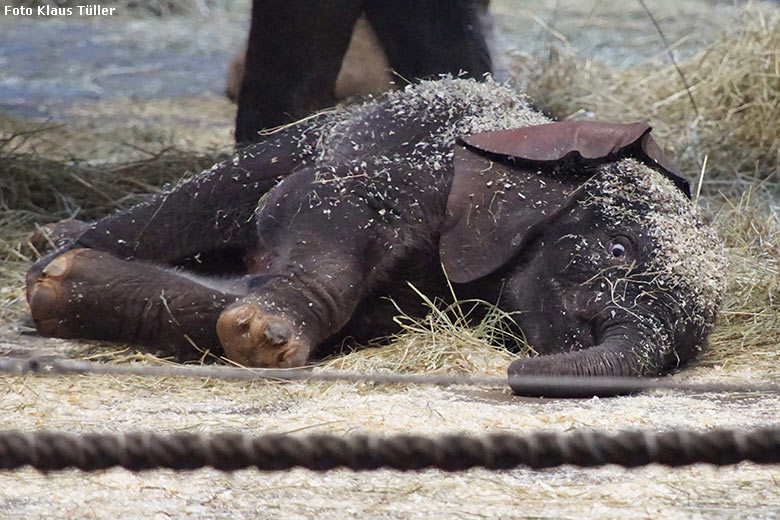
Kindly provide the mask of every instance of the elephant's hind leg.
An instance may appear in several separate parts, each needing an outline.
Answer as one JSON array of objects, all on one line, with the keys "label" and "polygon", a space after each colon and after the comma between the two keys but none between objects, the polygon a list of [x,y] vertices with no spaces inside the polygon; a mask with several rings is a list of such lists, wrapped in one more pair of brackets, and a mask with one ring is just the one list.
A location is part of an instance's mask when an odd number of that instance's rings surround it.
[{"label": "elephant's hind leg", "polygon": [[83,338],[131,342],[155,347],[166,354],[186,358],[197,355],[197,349],[221,350],[216,332],[216,322],[223,309],[238,298],[240,280],[221,285],[149,264],[122,260],[107,253],[89,249],[74,249],[56,257],[38,274],[33,271],[27,277],[27,296],[34,322],[42,335],[66,338]]}]

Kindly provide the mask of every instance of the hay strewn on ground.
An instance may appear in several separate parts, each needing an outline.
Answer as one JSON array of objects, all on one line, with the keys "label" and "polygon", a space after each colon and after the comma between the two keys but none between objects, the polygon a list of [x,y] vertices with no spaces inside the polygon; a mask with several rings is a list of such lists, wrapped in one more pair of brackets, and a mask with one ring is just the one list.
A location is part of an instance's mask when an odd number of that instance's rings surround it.
[{"label": "hay strewn on ground", "polygon": [[723,198],[714,221],[717,229],[726,242],[729,256],[729,286],[717,326],[710,338],[710,348],[700,362],[763,367],[770,372],[780,366],[780,273],[780,195],[752,185],[740,198]]},{"label": "hay strewn on ground", "polygon": [[[190,173],[196,173],[227,157],[225,153],[214,150],[197,152],[180,150],[172,147],[155,152],[146,152],[148,158],[130,162],[94,164],[81,160],[62,161],[49,159],[34,153],[15,153],[14,148],[24,145],[25,135],[11,134],[8,138],[0,139],[0,159],[7,174],[0,178],[0,205],[8,211],[25,211],[35,214],[39,219],[48,221],[77,216],[82,219],[94,219],[121,208],[125,208],[139,201],[147,194],[155,192],[166,183],[175,183]],[[46,136],[50,132],[44,128],[36,131]]]}]

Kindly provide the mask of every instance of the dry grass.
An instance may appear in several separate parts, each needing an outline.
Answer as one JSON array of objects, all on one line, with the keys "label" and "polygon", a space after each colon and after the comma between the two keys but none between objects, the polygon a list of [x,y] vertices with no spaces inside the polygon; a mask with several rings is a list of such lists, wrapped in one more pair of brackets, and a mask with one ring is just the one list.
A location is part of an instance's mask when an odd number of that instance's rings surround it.
[{"label": "dry grass", "polygon": [[26,154],[43,157],[65,163],[116,164],[129,163],[150,158],[168,149],[195,151],[199,155],[210,154],[217,150],[225,154],[232,149],[235,106],[225,98],[208,94],[203,96],[145,100],[118,98],[96,101],[79,101],[61,106],[55,110],[55,121],[36,123],[0,114],[0,138],[4,143],[14,136],[11,141],[3,145],[2,156]]},{"label": "dry grass", "polygon": [[[512,317],[494,305],[483,301],[461,301],[448,305],[431,300],[422,294],[418,294],[430,312],[423,318],[413,318],[398,310],[399,315],[396,319],[402,330],[386,344],[381,345],[381,351],[371,348],[360,350],[324,361],[323,367],[364,372],[380,372],[387,371],[397,373],[407,372],[481,374],[502,375],[514,355],[501,345],[521,344],[521,354],[527,355],[530,349],[524,342],[524,338],[515,336],[508,326]],[[484,313],[484,317],[476,323],[468,324],[473,313]]]},{"label": "dry grass", "polygon": [[739,24],[718,41],[678,65],[690,88],[687,92],[679,72],[665,54],[643,65],[622,70],[610,69],[600,61],[580,59],[572,49],[552,49],[546,59],[517,59],[512,66],[513,72],[520,77],[533,77],[528,86],[530,95],[541,107],[560,118],[597,118],[614,121],[641,120],[650,122],[669,150],[675,155],[682,169],[690,174],[701,170],[708,157],[704,188],[741,192],[745,183],[757,179],[769,179],[777,188],[780,183],[776,173],[780,167],[780,12],[750,7],[743,14]]},{"label": "dry grass", "polygon": [[752,185],[739,199],[727,199],[716,215],[715,224],[728,247],[729,259],[729,286],[717,329],[711,334],[709,351],[702,359],[702,363],[709,363],[759,366],[769,372],[780,365],[780,277],[780,208],[777,193],[770,193]]},{"label": "dry grass", "polygon": [[[26,134],[13,134],[0,140],[0,155],[6,175],[0,178],[0,206],[5,210],[31,212],[41,219],[50,220],[78,216],[83,219],[93,219],[137,202],[146,194],[157,191],[162,184],[176,182],[189,173],[199,172],[227,156],[217,151],[187,152],[174,148],[167,148],[157,152],[149,152],[147,159],[121,163],[93,164],[80,160],[62,161],[49,159],[34,153],[17,153],[14,148],[23,146]],[[46,128],[35,131],[46,134]]]}]

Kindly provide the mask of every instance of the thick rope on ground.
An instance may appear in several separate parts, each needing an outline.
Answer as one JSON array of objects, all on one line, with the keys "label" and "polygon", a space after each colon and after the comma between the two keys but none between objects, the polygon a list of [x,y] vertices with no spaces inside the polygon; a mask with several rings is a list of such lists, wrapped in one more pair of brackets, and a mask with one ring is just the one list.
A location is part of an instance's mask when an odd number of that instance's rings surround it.
[{"label": "thick rope on ground", "polygon": [[610,464],[633,467],[654,463],[670,466],[681,466],[699,463],[729,465],[744,461],[766,464],[780,463],[780,427],[749,431],[717,430],[707,432],[675,431],[656,433],[633,431],[614,434],[586,431],[571,434],[537,433],[524,435],[496,434],[482,436],[450,435],[435,437],[404,435],[386,437],[370,436],[343,437],[328,435],[299,436],[272,434],[253,437],[238,433],[226,433],[207,436],[189,433],[166,435],[150,433],[69,435],[51,432],[0,432],[0,469],[9,470],[30,466],[41,471],[52,471],[74,468],[90,472],[119,466],[134,471],[157,469],[192,470],[209,466],[224,471],[254,468],[265,471],[305,468],[316,471],[344,468],[359,471],[384,468],[405,471],[435,468],[447,471],[459,471],[477,467],[500,470],[524,466],[535,469],[548,468],[566,464],[589,468]]}]

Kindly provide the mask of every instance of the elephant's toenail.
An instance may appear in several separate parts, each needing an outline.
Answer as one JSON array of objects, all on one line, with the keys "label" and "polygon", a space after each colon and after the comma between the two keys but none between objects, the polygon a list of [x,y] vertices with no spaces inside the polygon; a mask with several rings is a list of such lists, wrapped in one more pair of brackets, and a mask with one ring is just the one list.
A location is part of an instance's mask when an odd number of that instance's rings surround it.
[{"label": "elephant's toenail", "polygon": [[68,271],[70,267],[70,260],[61,256],[56,258],[46,266],[43,270],[43,274],[50,277],[56,278],[64,276]]}]

